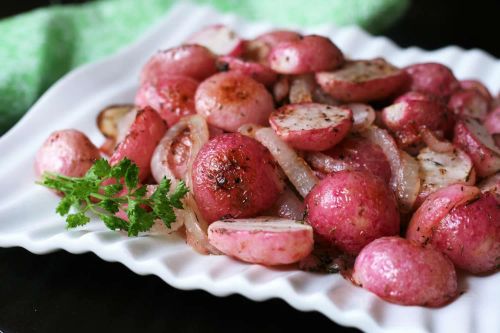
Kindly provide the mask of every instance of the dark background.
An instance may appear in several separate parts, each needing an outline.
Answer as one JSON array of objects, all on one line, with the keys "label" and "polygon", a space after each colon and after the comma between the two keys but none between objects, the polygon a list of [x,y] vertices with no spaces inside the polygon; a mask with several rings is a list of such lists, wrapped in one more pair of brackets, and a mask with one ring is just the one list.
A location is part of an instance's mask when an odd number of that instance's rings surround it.
[{"label": "dark background", "polygon": [[[202,291],[182,291],[174,289],[155,276],[138,276],[120,264],[104,262],[93,254],[73,255],[62,251],[42,256],[32,254],[22,248],[0,249],[0,331],[8,333],[51,332],[166,332],[275,332],[313,329],[334,332],[360,332],[354,329],[340,327],[318,313],[307,313],[296,311],[280,299],[257,303],[236,295],[220,299]],[[415,0],[406,14],[396,25],[382,33],[402,46],[419,46],[430,50],[452,44],[468,48],[480,48],[499,58],[500,54],[499,22],[500,14],[500,1],[461,1]],[[52,3],[81,3],[86,1],[1,1],[0,18]]]}]

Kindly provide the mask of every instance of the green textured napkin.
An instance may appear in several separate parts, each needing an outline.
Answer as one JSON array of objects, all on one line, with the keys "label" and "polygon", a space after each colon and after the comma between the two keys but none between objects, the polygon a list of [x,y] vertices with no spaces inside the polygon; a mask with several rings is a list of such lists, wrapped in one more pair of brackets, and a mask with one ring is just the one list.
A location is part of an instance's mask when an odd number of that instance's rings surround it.
[{"label": "green textured napkin", "polygon": [[[93,61],[114,52],[139,37],[145,30],[164,16],[175,0],[103,0],[81,5],[53,6],[33,11],[0,21],[0,133],[4,132],[18,120],[45,90],[66,72],[82,64]],[[390,24],[402,14],[408,5],[408,0],[240,0],[197,0],[197,2],[211,5],[224,12],[233,12],[249,19],[264,20],[279,24],[312,25],[331,23],[338,25],[357,24],[370,31],[379,31]]]}]

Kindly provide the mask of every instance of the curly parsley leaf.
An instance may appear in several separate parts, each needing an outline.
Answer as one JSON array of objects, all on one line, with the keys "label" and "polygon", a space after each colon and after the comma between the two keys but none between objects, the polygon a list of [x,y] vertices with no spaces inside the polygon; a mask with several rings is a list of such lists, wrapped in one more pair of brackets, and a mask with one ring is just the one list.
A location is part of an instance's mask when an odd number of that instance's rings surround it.
[{"label": "curly parsley leaf", "polygon": [[[171,182],[165,178],[158,185],[152,195],[148,197],[148,186],[139,186],[139,168],[127,158],[112,166],[104,159],[100,159],[93,165],[83,177],[69,177],[57,174],[49,173],[44,174],[39,184],[59,192],[64,196],[56,207],[56,212],[62,216],[66,216],[67,228],[73,228],[85,225],[90,222],[89,214],[92,213],[101,219],[108,229],[126,231],[129,236],[136,236],[141,232],[149,231],[157,219],[161,220],[168,228],[176,219],[174,208],[183,209],[182,200],[189,191],[182,180],[170,195]],[[115,215],[120,209],[126,214],[128,221]]]}]

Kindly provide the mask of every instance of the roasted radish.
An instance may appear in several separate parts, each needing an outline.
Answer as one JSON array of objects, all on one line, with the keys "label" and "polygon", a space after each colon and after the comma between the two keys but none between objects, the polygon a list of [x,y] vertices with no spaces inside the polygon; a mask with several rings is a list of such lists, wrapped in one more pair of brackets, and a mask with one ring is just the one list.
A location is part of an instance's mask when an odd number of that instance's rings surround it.
[{"label": "roasted radish", "polygon": [[269,56],[269,66],[278,73],[285,74],[300,74],[311,73],[321,71],[329,71],[338,68],[344,62],[343,54],[331,40],[322,36],[310,35],[295,41],[281,42],[273,47]]},{"label": "roasted radish", "polygon": [[367,172],[355,171],[342,171],[329,175],[318,183],[305,199],[307,211],[307,221],[313,228],[319,239],[349,254],[356,255],[366,245],[372,241],[383,236],[398,235],[400,225],[399,214],[395,197],[386,184],[379,178]]},{"label": "roasted radish", "polygon": [[457,122],[455,127],[454,136],[454,143],[468,154],[471,158],[478,176],[482,177],[486,177],[500,171],[500,148],[496,146],[491,136],[481,124],[474,119],[470,118]]},{"label": "roasted radish", "polygon": [[411,77],[409,90],[430,94],[446,101],[460,86],[459,83],[449,68],[439,63],[421,63],[406,67],[404,70]]},{"label": "roasted radish", "polygon": [[243,58],[249,60],[261,63],[268,66],[269,64],[268,58],[271,51],[273,47],[282,42],[289,42],[301,40],[302,36],[296,32],[292,31],[284,30],[275,30],[261,35],[254,39],[245,42]]},{"label": "roasted radish", "polygon": [[472,161],[469,156],[460,149],[456,149],[446,153],[439,153],[427,148],[423,148],[417,157],[419,165],[419,174],[422,181],[419,196],[417,200],[420,204],[430,194],[441,188],[454,184],[459,184],[474,185],[475,181],[475,173]]},{"label": "roasted radish", "polygon": [[449,113],[447,108],[439,102],[423,94],[415,93],[410,93],[397,99],[395,103],[383,109],[382,116],[382,120],[384,124],[395,136],[400,146],[404,148],[418,144],[421,140],[421,136],[423,129],[425,129],[443,134],[450,132],[453,125],[453,118]]},{"label": "roasted radish", "polygon": [[481,94],[488,102],[489,105],[491,105],[493,101],[493,97],[489,90],[484,84],[477,80],[461,80],[460,82],[459,80],[460,87],[464,90],[474,90]]},{"label": "roasted radish", "polygon": [[206,47],[215,54],[222,55],[238,56],[244,51],[244,41],[232,30],[226,26],[221,24],[218,24],[206,27],[192,36],[187,40],[187,44],[197,44]]},{"label": "roasted radish", "polygon": [[489,108],[490,103],[486,97],[485,97],[479,92],[475,90],[461,90],[452,94],[448,103],[448,107],[459,117],[469,117],[484,121],[487,115]]},{"label": "roasted radish", "polygon": [[327,156],[338,162],[337,164],[329,163],[321,165],[317,158],[312,160],[308,157],[308,161],[310,162],[314,169],[324,173],[329,173],[339,171],[334,169],[334,165],[339,166],[341,162],[346,165],[345,169],[348,169],[369,172],[382,179],[388,184],[391,178],[391,169],[387,158],[380,146],[365,138],[358,136],[349,136],[340,143],[331,149],[323,152]]},{"label": "roasted radish", "polygon": [[246,75],[263,84],[267,87],[271,87],[277,79],[277,74],[268,67],[256,62],[246,61],[239,58],[227,56],[223,56],[218,59],[217,64],[217,68],[221,71],[231,71]]},{"label": "roasted radish", "polygon": [[195,108],[194,98],[198,84],[197,80],[184,76],[172,76],[158,80],[154,83],[148,82],[142,84],[136,96],[135,103],[139,108],[151,107],[157,111],[163,119],[167,122],[168,126],[171,126],[178,122],[181,117],[194,114],[196,113]]},{"label": "roasted radish", "polygon": [[390,64],[383,59],[379,58],[371,60],[348,61],[344,66],[337,70],[332,72],[320,72],[316,74],[316,80],[323,89],[335,99],[346,102],[366,102],[380,100],[387,98],[399,91],[407,81],[407,77],[406,73]]},{"label": "roasted radish", "polygon": [[166,79],[173,75],[190,77],[196,80],[203,80],[216,72],[216,57],[205,47],[198,45],[184,45],[158,52],[150,58],[148,62],[143,67],[141,75],[141,84],[148,82],[155,83],[159,80]]},{"label": "roasted radish", "polygon": [[358,256],[354,266],[353,279],[357,284],[390,302],[404,305],[439,306],[445,304],[458,295],[456,270],[450,260],[436,250],[424,248],[417,244],[398,237],[384,237],[376,240],[367,245]]},{"label": "roasted radish", "polygon": [[229,219],[213,222],[208,229],[208,236],[211,244],[225,254],[236,258],[243,261],[270,266],[277,265],[289,264],[297,262],[309,255],[313,248],[313,235],[312,228],[308,225],[292,220],[273,217],[262,217],[250,219]]},{"label": "roasted radish", "polygon": [[320,151],[325,150],[332,147],[343,139],[351,129],[353,121],[352,116],[352,111],[344,107],[338,107],[314,103],[289,104],[273,112],[269,119],[271,126],[282,139],[295,148],[303,150]]},{"label": "roasted radish", "polygon": [[45,172],[56,173],[70,177],[82,177],[100,156],[99,150],[95,146],[88,138],[85,134],[77,130],[70,129],[53,132],[44,142],[37,152],[35,159],[35,171],[37,176],[41,175]]},{"label": "roasted radish", "polygon": [[195,100],[196,110],[200,115],[204,116],[209,124],[231,132],[236,131],[240,126],[248,123],[252,123],[260,125],[267,125],[269,114],[274,110],[274,105],[272,97],[263,85],[249,77],[240,73],[230,72],[224,72],[214,75],[200,84],[196,93]]},{"label": "roasted radish", "polygon": [[484,122],[484,125],[486,129],[493,138],[495,142],[496,146],[500,148],[500,106],[490,112],[487,116]]},{"label": "roasted radish", "polygon": [[238,218],[251,217],[273,206],[283,188],[283,184],[277,169],[276,163],[265,147],[255,140],[236,133],[218,135],[204,145],[198,154],[193,165],[193,193],[201,213],[209,223],[222,218]]}]

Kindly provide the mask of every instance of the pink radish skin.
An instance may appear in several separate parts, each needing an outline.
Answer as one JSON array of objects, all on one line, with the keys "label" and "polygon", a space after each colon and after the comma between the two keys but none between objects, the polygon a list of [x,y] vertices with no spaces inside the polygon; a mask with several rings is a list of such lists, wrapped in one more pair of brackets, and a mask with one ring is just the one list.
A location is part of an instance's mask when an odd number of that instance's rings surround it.
[{"label": "pink radish skin", "polygon": [[154,84],[163,79],[167,79],[173,75],[178,76],[186,76],[194,79],[200,81],[205,79],[216,72],[216,57],[205,47],[198,45],[184,45],[157,52],[152,56],[142,69],[141,78],[141,83],[150,82]]},{"label": "pink radish skin", "polygon": [[196,113],[195,108],[194,98],[198,83],[196,80],[183,76],[172,76],[166,79],[162,79],[153,84],[149,82],[145,83],[140,87],[135,99],[135,103],[140,109],[149,106],[156,110],[167,123],[169,127],[178,122],[181,117]]},{"label": "pink radish skin", "polygon": [[314,35],[310,35],[296,41],[282,42],[273,47],[269,56],[269,67],[280,74],[303,74],[321,71],[328,71],[333,70],[341,66],[344,61],[343,54],[333,42],[329,39],[321,36]]},{"label": "pink radish skin", "polygon": [[486,129],[492,136],[495,142],[496,146],[500,148],[500,107],[496,107],[498,108],[493,109],[487,116],[483,124]]},{"label": "pink radish skin", "polygon": [[242,125],[249,123],[253,123],[259,125],[266,125],[270,114],[274,109],[274,103],[272,97],[263,85],[245,75],[234,72],[225,72],[214,75],[200,84],[195,96],[195,104],[197,113],[205,117],[210,125],[217,127],[230,132],[235,132]]},{"label": "pink radish skin", "polygon": [[448,214],[453,208],[465,203],[479,196],[480,191],[477,187],[458,184],[454,184],[439,190],[429,195],[426,199],[413,215],[407,229],[406,238],[413,241],[423,244],[428,244],[432,239],[433,231],[438,225]]},{"label": "pink radish skin", "polygon": [[457,296],[457,277],[452,262],[438,251],[428,248],[424,248],[419,245],[398,237],[382,237],[365,246],[357,258],[354,266],[353,279],[357,284],[390,302],[403,305],[415,305],[435,307],[443,305],[447,303]]},{"label": "pink radish skin", "polygon": [[334,99],[345,102],[367,102],[385,99],[393,95],[403,88],[408,78],[406,73],[390,64],[383,59],[378,58],[371,60],[348,61],[344,66],[337,70],[332,72],[320,72],[316,73],[316,79],[318,83],[324,91],[331,95]]},{"label": "pink radish skin", "polygon": [[460,82],[459,80],[460,87],[465,90],[474,90],[481,94],[488,102],[489,105],[491,105],[493,101],[493,97],[489,90],[484,84],[479,81],[475,80],[461,80]]},{"label": "pink radish skin", "polygon": [[459,117],[469,117],[484,121],[488,113],[490,104],[488,100],[479,92],[475,90],[462,90],[456,92],[452,94],[448,103],[448,107]]},{"label": "pink radish skin", "polygon": [[241,74],[246,75],[259,82],[263,84],[267,87],[271,87],[277,79],[277,74],[268,67],[259,63],[255,62],[245,61],[241,59],[234,57],[227,56],[223,56],[218,59],[217,64],[218,69],[222,71],[229,71],[236,72]]},{"label": "pink radish skin", "polygon": [[296,32],[284,30],[276,30],[261,35],[254,39],[250,40],[244,42],[244,52],[242,56],[243,59],[252,61],[260,63],[264,65],[269,66],[269,60],[268,62],[269,54],[273,47],[282,42],[288,42],[300,40],[302,36]]},{"label": "pink radish skin", "polygon": [[338,107],[314,103],[300,103],[287,105],[272,113],[269,119],[271,126],[282,139],[293,147],[303,150],[318,151],[329,149],[342,140],[347,134],[351,128],[353,123],[352,111],[348,108]]},{"label": "pink radish skin", "polygon": [[411,91],[416,91],[432,95],[446,101],[460,86],[459,83],[449,68],[439,63],[420,63],[404,68],[405,72],[411,77],[409,89]]},{"label": "pink radish skin", "polygon": [[390,236],[398,234],[400,225],[399,214],[395,197],[383,181],[369,173],[357,171],[341,171],[329,175],[318,183],[311,191],[305,200],[308,214],[307,221],[313,228],[318,237],[326,243],[352,255],[357,255],[362,248],[375,239],[385,236]]},{"label": "pink radish skin", "polygon": [[209,26],[198,32],[192,36],[187,40],[187,44],[197,44],[205,47],[215,54],[220,55],[240,56],[244,50],[244,41],[233,31],[226,26],[221,24],[217,24],[215,25]]},{"label": "pink radish skin", "polygon": [[394,135],[398,142],[399,146],[405,148],[420,142],[421,138],[422,129],[426,129],[434,132],[447,133],[451,131],[453,124],[453,118],[444,105],[423,94],[413,92],[405,95],[398,98],[395,103],[383,109],[382,114],[382,120],[384,124]]},{"label": "pink radish skin", "polygon": [[453,208],[434,230],[430,244],[431,246],[447,255],[453,262],[456,266],[469,272],[477,274],[490,272],[500,267],[500,205],[491,192],[483,195],[478,199]]},{"label": "pink radish skin", "polygon": [[38,151],[35,158],[35,172],[38,177],[45,172],[56,173],[71,177],[82,177],[100,156],[98,148],[90,141],[86,135],[79,131],[74,129],[67,129],[53,132],[45,141]]},{"label": "pink radish skin", "polygon": [[208,235],[210,243],[220,251],[225,254],[246,262],[269,266],[289,264],[297,262],[309,255],[312,251],[314,242],[312,228],[305,224],[300,224],[293,220],[282,219],[274,217],[259,217],[261,218],[228,220],[217,221],[211,224],[208,229]]},{"label": "pink radish skin", "polygon": [[111,165],[117,165],[122,159],[127,158],[134,162],[139,168],[139,179],[142,183],[150,174],[150,163],[154,150],[168,128],[165,123],[156,111],[149,107],[138,111],[134,121],[129,129],[127,134],[123,140],[118,145],[111,157],[109,161]]},{"label": "pink radish skin", "polygon": [[455,126],[453,143],[456,145],[467,153],[471,158],[478,176],[482,177],[486,177],[500,171],[500,148],[496,146],[491,136],[483,126],[477,121],[471,118],[459,121]]},{"label": "pink radish skin", "polygon": [[[381,148],[366,138],[356,136],[352,136],[345,139],[333,148],[323,153],[337,160],[340,160],[346,163],[354,170],[370,172],[375,176],[380,177],[387,185],[391,178],[391,168],[386,156]],[[318,170],[327,173],[329,173],[325,170]]]},{"label": "pink radish skin", "polygon": [[193,193],[202,215],[209,223],[222,218],[239,218],[252,217],[273,206],[283,188],[283,184],[275,162],[267,149],[257,141],[237,133],[218,135],[204,145],[198,154],[193,164]]}]

